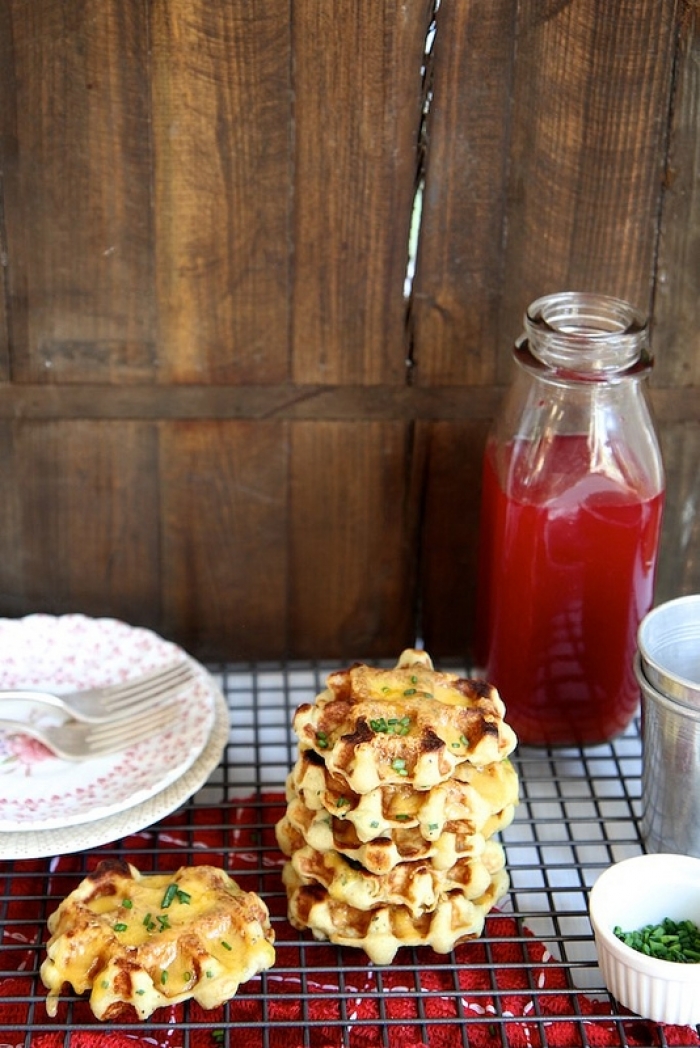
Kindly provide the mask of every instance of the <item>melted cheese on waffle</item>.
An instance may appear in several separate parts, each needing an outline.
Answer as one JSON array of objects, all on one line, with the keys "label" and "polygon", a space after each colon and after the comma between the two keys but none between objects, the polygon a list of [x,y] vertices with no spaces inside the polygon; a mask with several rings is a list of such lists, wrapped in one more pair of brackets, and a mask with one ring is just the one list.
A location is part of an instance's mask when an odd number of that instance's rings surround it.
[{"label": "melted cheese on waffle", "polygon": [[343,778],[355,793],[365,794],[386,783],[410,783],[415,790],[426,790],[451,777],[456,767],[465,762],[480,767],[502,760],[512,752],[518,739],[504,719],[505,707],[496,689],[486,682],[435,671],[422,659],[411,660],[418,652],[405,651],[394,669],[386,670],[359,664],[327,676],[327,687],[312,704],[303,704],[295,711],[294,726],[301,752],[311,749],[321,757],[332,775]]},{"label": "melted cheese on waffle", "polygon": [[283,877],[288,894],[290,923],[298,929],[309,929],[316,939],[330,941],[339,945],[363,948],[372,962],[382,965],[390,964],[401,946],[429,946],[439,954],[449,953],[456,944],[477,937],[482,933],[487,913],[508,890],[509,879],[505,869],[495,873],[487,890],[477,899],[469,899],[460,891],[446,892],[433,910],[414,917],[405,905],[380,905],[373,909],[362,911],[332,898],[322,885],[303,883],[290,862],[283,869]]},{"label": "melted cheese on waffle", "polygon": [[245,892],[222,870],[211,866],[181,867],[177,872],[144,876],[134,867],[115,860],[101,863],[60,905],[48,919],[47,957],[41,968],[41,978],[48,990],[47,1012],[54,1017],[63,985],[69,983],[77,993],[89,992],[92,1011],[99,1020],[115,1019],[132,1007],[143,1020],[157,1008],[192,998],[207,1010],[233,997],[240,984],[274,964],[274,937],[266,906],[255,893]]},{"label": "melted cheese on waffle", "polygon": [[493,817],[509,808],[512,815],[519,798],[519,783],[517,774],[508,758],[482,769],[465,763],[457,769],[453,778],[425,791],[418,791],[408,784],[385,784],[365,794],[354,794],[342,779],[330,775],[323,762],[314,751],[304,751],[286,781],[286,798],[289,803],[299,797],[310,811],[326,811],[334,818],[348,820],[354,825],[359,839],[366,842],[391,833],[397,827],[419,826],[421,834],[426,840],[437,840],[448,821],[462,820],[471,827],[471,832],[483,832]]},{"label": "melted cheese on waffle", "polygon": [[308,846],[295,851],[291,859],[292,865],[302,884],[321,884],[327,891],[330,899],[347,904],[358,910],[370,910],[380,905],[405,906],[413,918],[434,910],[447,892],[459,889],[466,900],[473,900],[483,896],[488,889],[494,874],[505,867],[505,856],[502,845],[494,840],[489,840],[479,858],[459,860],[447,870],[440,870],[428,860],[398,864],[385,874],[373,874],[336,852],[320,853]]}]

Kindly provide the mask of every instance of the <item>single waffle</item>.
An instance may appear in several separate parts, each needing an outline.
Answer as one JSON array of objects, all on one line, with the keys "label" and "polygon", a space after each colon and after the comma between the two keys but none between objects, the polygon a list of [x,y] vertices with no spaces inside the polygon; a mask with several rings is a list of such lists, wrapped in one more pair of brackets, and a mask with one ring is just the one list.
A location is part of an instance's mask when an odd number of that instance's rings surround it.
[{"label": "single waffle", "polygon": [[488,890],[493,876],[505,867],[505,854],[500,843],[490,839],[478,859],[460,859],[447,870],[439,870],[429,860],[396,864],[387,874],[372,874],[358,864],[335,852],[317,852],[308,845],[294,851],[290,861],[302,884],[320,884],[326,889],[331,900],[344,903],[358,910],[371,910],[381,904],[406,907],[413,919],[435,910],[441,898],[453,890],[459,890],[469,900],[479,899]]},{"label": "single waffle", "polygon": [[309,929],[316,939],[329,941],[342,946],[361,948],[374,963],[382,965],[390,964],[401,946],[428,946],[440,954],[447,954],[457,943],[481,936],[487,913],[508,890],[509,880],[504,869],[494,874],[486,891],[478,899],[468,899],[463,891],[456,889],[442,895],[433,911],[414,917],[406,905],[381,905],[369,910],[361,910],[341,901],[332,899],[327,889],[319,884],[304,884],[290,862],[283,869],[283,877],[289,900],[289,920],[299,930]]},{"label": "single waffle", "polygon": [[46,1006],[49,1016],[57,1015],[58,998],[67,983],[79,994],[90,990],[90,1006],[96,1018],[110,1022],[135,1013],[141,1019],[147,1019],[156,1009],[192,998],[205,1009],[217,1007],[235,995],[240,984],[274,964],[274,935],[266,905],[255,893],[243,891],[223,869],[209,866],[182,867],[173,873],[143,875],[132,865],[116,859],[102,861],[94,872],[87,875],[48,918],[49,942],[40,975],[49,991]]},{"label": "single waffle", "polygon": [[326,810],[333,818],[351,822],[360,841],[370,841],[383,836],[390,836],[395,830],[418,826],[422,837],[429,841],[437,840],[443,832],[446,824],[461,821],[465,832],[490,834],[495,831],[489,825],[494,816],[499,816],[498,822],[502,827],[505,817],[501,815],[507,808],[511,819],[519,798],[518,776],[508,758],[480,769],[466,763],[456,768],[454,777],[427,790],[418,791],[407,783],[381,785],[368,793],[358,794],[352,791],[343,779],[330,773],[321,758],[312,750],[302,752],[287,780],[287,800],[299,797],[310,811]]},{"label": "single waffle", "polygon": [[426,790],[452,777],[457,767],[466,762],[480,768],[501,761],[511,753],[517,742],[514,732],[504,720],[505,708],[496,689],[485,681],[460,678],[457,674],[436,672],[426,653],[407,649],[392,670],[359,664],[327,676],[327,687],[312,704],[299,705],[293,721],[301,753],[310,749],[322,758],[330,773],[343,779],[354,793],[365,794],[385,783],[411,786],[416,790]]},{"label": "single waffle", "polygon": [[296,849],[309,845],[321,853],[336,852],[359,864],[370,873],[381,874],[387,873],[400,863],[429,861],[437,870],[450,869],[460,859],[478,859],[487,844],[484,834],[472,834],[459,823],[449,823],[436,841],[425,841],[418,827],[398,828],[389,836],[365,842],[359,840],[351,823],[336,820],[325,812],[310,812],[298,798],[288,804],[286,813],[276,826],[277,839],[281,850],[290,857]]}]

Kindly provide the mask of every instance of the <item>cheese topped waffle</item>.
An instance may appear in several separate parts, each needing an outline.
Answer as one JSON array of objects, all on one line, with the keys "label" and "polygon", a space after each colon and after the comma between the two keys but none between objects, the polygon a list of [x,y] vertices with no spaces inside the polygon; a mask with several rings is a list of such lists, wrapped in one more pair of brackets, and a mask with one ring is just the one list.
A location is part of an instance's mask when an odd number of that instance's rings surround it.
[{"label": "cheese topped waffle", "polygon": [[432,911],[447,892],[459,889],[467,900],[479,899],[488,889],[493,875],[504,868],[505,858],[503,847],[497,842],[492,840],[487,842],[482,853],[477,859],[461,858],[449,869],[441,870],[428,861],[399,863],[384,875],[371,874],[359,864],[335,852],[320,853],[308,846],[296,850],[291,857],[291,865],[303,884],[323,884],[330,898],[360,910],[374,909],[379,903],[406,907],[413,918]]},{"label": "cheese topped waffle", "polygon": [[385,904],[369,910],[361,910],[331,897],[327,889],[319,884],[304,884],[289,862],[283,872],[289,903],[289,921],[298,929],[310,929],[315,938],[342,945],[362,948],[371,960],[383,966],[390,963],[401,946],[431,946],[438,954],[448,953],[459,942],[479,936],[483,930],[486,914],[508,890],[509,882],[505,871],[501,870],[494,874],[486,891],[477,899],[470,899],[460,890],[450,891],[441,896],[434,910],[414,917],[407,906]]},{"label": "cheese topped waffle", "polygon": [[115,859],[103,862],[65,898],[47,922],[51,934],[40,976],[48,989],[47,1012],[54,1017],[63,985],[68,982],[78,994],[90,990],[90,1006],[97,1019],[114,1020],[133,1008],[140,1019],[147,1019],[156,1008],[192,998],[208,1010],[231,998],[241,984],[275,963],[274,936],[266,906],[256,894],[243,891],[223,870],[210,866],[183,867],[174,873],[144,876],[134,867]]},{"label": "cheese topped waffle", "polygon": [[483,850],[487,837],[508,825],[513,818],[513,809],[509,808],[499,815],[492,817],[487,827],[490,833],[472,833],[469,825],[457,820],[445,823],[441,834],[434,840],[426,840],[417,826],[400,826],[384,836],[365,842],[360,840],[352,824],[332,817],[326,811],[314,812],[305,807],[300,798],[289,801],[286,813],[276,827],[277,838],[281,849],[289,856],[295,848],[308,844],[320,852],[336,851],[357,862],[373,873],[384,873],[400,862],[430,860],[436,868],[447,869],[460,858],[477,857]]},{"label": "cheese topped waffle", "polygon": [[451,777],[456,767],[465,762],[479,767],[500,761],[511,753],[516,744],[516,736],[504,720],[505,708],[495,687],[483,681],[460,678],[457,674],[436,672],[425,652],[405,651],[394,669],[380,669],[361,664],[328,675],[326,688],[312,704],[302,704],[293,718],[301,752],[312,750],[320,756],[332,774],[345,780],[352,791],[364,795],[383,783],[410,784],[417,790],[426,790]]},{"label": "cheese topped waffle", "polygon": [[310,811],[324,810],[334,818],[346,820],[354,825],[359,841],[369,841],[381,836],[389,836],[394,829],[418,826],[425,840],[438,840],[447,822],[461,820],[474,833],[483,832],[492,818],[508,809],[511,819],[519,796],[518,776],[508,758],[482,769],[466,763],[456,768],[454,777],[427,790],[417,791],[409,784],[384,784],[365,794],[355,794],[343,779],[330,773],[315,751],[304,751],[287,779],[287,800],[299,797]]}]

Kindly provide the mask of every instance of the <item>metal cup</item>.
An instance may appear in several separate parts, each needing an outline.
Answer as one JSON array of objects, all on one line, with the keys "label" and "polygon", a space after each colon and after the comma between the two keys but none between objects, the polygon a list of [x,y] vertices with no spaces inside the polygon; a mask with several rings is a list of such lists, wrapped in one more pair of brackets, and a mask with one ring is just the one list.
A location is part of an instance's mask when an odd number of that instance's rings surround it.
[{"label": "metal cup", "polygon": [[653,687],[663,694],[686,703],[700,705],[700,595],[688,595],[671,600],[656,607],[643,618],[638,630],[638,645],[644,676]]},{"label": "metal cup", "polygon": [[649,852],[671,852],[700,857],[700,704],[686,703],[664,694],[652,685],[644,674],[641,656],[637,652],[634,665],[635,674],[641,690],[642,706],[642,767],[641,834]]}]

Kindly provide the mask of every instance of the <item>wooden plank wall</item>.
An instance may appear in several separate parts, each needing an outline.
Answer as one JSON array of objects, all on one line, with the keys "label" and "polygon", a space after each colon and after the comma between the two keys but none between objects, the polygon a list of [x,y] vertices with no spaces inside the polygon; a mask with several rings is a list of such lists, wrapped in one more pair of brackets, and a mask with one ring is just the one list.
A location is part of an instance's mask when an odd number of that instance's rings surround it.
[{"label": "wooden plank wall", "polygon": [[[700,398],[700,132],[700,13],[692,0],[489,0],[249,0],[0,0],[0,242],[4,291],[0,297],[0,615],[80,611],[150,626],[202,658],[389,657],[421,635],[436,656],[468,654],[472,634],[481,455],[487,428],[510,376],[510,349],[527,302],[546,292],[578,287],[629,297],[652,314],[657,365],[652,386],[670,482],[658,596],[700,590]],[[409,247],[416,244],[415,267],[406,281]],[[419,229],[414,221],[417,190],[422,200]]]}]

